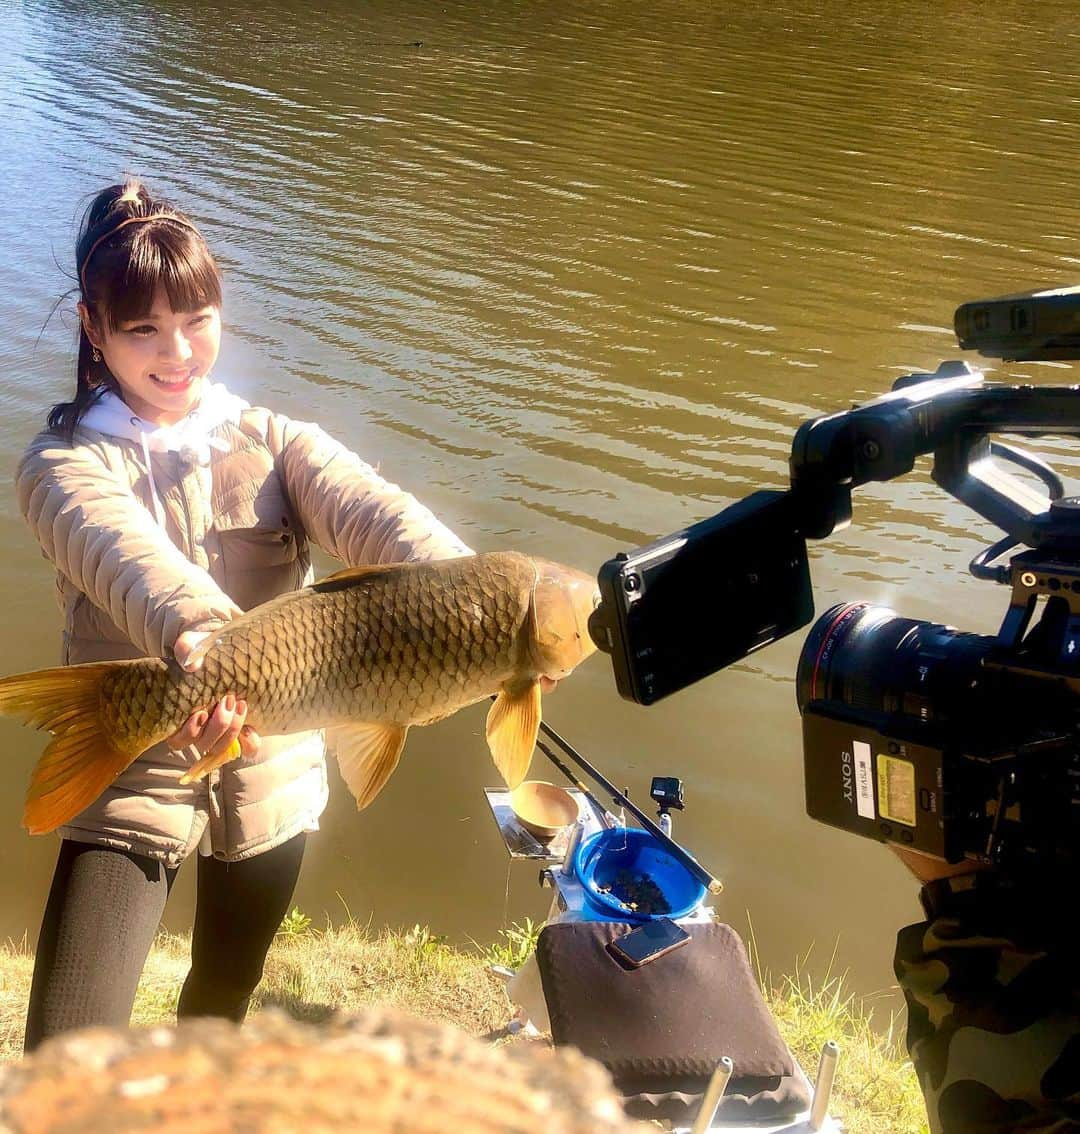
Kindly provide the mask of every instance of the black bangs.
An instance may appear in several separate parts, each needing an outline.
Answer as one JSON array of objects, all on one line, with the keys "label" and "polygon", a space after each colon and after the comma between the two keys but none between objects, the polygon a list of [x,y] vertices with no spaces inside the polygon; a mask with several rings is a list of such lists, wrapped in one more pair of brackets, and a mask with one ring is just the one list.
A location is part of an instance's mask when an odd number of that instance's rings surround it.
[{"label": "black bangs", "polygon": [[220,307],[222,296],[220,275],[216,263],[201,237],[185,225],[163,219],[132,226],[119,234],[115,247],[107,240],[93,255],[86,280],[94,309],[114,331],[123,323],[144,318],[150,313],[155,295],[160,287],[165,289],[172,310],[178,312],[195,311],[210,305]]}]

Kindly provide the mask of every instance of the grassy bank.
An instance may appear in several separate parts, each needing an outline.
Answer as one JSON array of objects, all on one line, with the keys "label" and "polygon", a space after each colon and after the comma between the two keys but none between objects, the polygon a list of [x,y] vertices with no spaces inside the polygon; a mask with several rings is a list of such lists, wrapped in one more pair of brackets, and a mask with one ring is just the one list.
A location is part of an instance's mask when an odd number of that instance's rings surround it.
[{"label": "grassy bank", "polygon": [[[355,922],[320,930],[296,910],[284,923],[269,957],[264,980],[256,994],[253,1010],[274,1005],[305,1021],[318,1021],[338,1009],[348,1011],[374,1004],[390,1004],[422,1016],[450,1021],[472,1034],[502,1040],[511,1015],[502,980],[490,973],[490,963],[513,965],[523,960],[535,931],[531,924],[505,932],[493,946],[468,951],[451,948],[423,926],[405,932],[375,931]],[[814,982],[797,964],[795,974],[775,981],[764,975],[763,986],[783,1037],[812,1078],[823,1041],[834,1038],[841,1046],[841,1058],[830,1111],[854,1134],[921,1134],[926,1130],[925,1115],[914,1074],[893,1031],[874,1029],[862,1004],[845,992],[842,978]],[[152,952],[139,989],[134,1016],[137,1026],[171,1019],[187,964],[188,940],[183,936],[161,935]],[[33,960],[26,946],[0,946],[0,1060],[19,1059]]]}]

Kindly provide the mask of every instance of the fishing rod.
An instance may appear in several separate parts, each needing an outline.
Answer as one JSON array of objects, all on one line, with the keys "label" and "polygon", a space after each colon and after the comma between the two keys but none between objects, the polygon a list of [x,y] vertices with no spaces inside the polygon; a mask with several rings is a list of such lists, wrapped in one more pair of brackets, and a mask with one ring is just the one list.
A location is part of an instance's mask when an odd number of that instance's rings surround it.
[{"label": "fishing rod", "polygon": [[602,827],[610,826],[611,817],[600,801],[570,767],[569,768],[551,748],[538,738],[536,744],[539,749],[576,789],[581,792],[594,811]]},{"label": "fishing rod", "polygon": [[[620,791],[553,729],[541,720],[540,729],[551,739],[556,742],[567,756],[572,760],[604,791],[610,794],[613,803],[629,811],[642,825],[646,831],[659,841],[672,856],[680,861],[692,875],[704,884],[710,893],[717,894],[722,890],[722,882],[714,876],[679,844],[671,838],[624,794]],[[550,760],[551,755],[546,746],[537,744]],[[569,773],[572,782],[578,783],[569,768],[564,770]],[[556,759],[552,761],[562,770],[561,761]],[[591,793],[586,792],[586,797],[590,799]]]}]

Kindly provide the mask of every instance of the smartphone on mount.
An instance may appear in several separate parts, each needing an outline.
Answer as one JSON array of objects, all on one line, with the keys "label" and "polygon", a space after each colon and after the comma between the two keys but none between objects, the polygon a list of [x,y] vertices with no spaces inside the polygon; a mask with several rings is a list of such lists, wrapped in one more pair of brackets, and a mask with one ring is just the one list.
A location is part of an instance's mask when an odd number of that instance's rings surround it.
[{"label": "smartphone on mount", "polygon": [[589,632],[599,649],[611,655],[618,692],[625,698],[647,706],[809,623],[814,612],[805,537],[799,531],[789,492],[760,491],[706,520],[630,552],[620,553],[602,566],[597,577],[602,601],[589,620]]},{"label": "smartphone on mount", "polygon": [[613,940],[608,947],[618,960],[632,968],[638,968],[688,942],[691,938],[689,933],[669,918],[662,917],[647,921]]}]

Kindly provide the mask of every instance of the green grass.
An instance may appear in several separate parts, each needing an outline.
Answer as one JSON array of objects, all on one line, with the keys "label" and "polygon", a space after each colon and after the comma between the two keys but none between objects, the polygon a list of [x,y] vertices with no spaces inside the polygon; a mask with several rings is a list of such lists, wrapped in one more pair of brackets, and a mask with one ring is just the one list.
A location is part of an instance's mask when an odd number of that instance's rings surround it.
[{"label": "green grass", "polygon": [[292,937],[301,935],[312,928],[312,919],[301,911],[298,907],[294,906],[292,910],[285,916],[278,930],[278,936]]},{"label": "green grass", "polygon": [[834,1039],[840,1046],[840,1056],[830,1113],[843,1121],[849,1134],[929,1134],[926,1113],[915,1072],[903,1046],[903,1030],[892,1016],[881,1031],[874,1026],[872,1006],[846,990],[843,976],[828,976],[817,983],[797,966],[795,972],[765,986],[765,997],[783,1038],[804,1070],[813,1080],[825,1041]]},{"label": "green grass", "polygon": [[[503,1038],[512,1013],[501,979],[490,971],[492,964],[516,969],[533,950],[540,926],[527,919],[500,932],[498,942],[468,950],[454,948],[427,926],[416,925],[405,931],[376,931],[350,918],[342,925],[317,928],[310,917],[295,907],[283,922],[267,960],[264,978],[253,999],[252,1012],[272,1005],[303,1021],[316,1022],[339,1010],[349,1012],[373,1005],[390,1005],[424,1017],[452,1022],[473,1035]],[[813,1079],[823,1043],[831,1038],[842,1049],[829,1112],[853,1134],[924,1134],[929,1128],[914,1072],[902,1047],[901,1030],[894,1018],[877,1027],[870,1004],[846,991],[844,976],[812,977],[805,957],[797,959],[793,972],[775,979],[757,970],[765,998],[793,1055]],[[137,995],[132,1023],[141,1026],[172,1020],[188,962],[189,938],[162,933],[150,954]],[[0,1060],[19,1059],[34,958],[25,943],[0,945]]]},{"label": "green grass", "polygon": [[510,928],[499,931],[500,941],[485,946],[477,945],[481,954],[489,964],[517,970],[535,951],[537,939],[544,923],[535,923],[527,916],[524,923],[513,923]]}]

